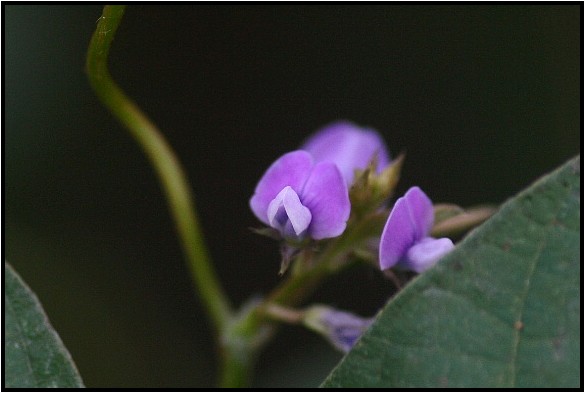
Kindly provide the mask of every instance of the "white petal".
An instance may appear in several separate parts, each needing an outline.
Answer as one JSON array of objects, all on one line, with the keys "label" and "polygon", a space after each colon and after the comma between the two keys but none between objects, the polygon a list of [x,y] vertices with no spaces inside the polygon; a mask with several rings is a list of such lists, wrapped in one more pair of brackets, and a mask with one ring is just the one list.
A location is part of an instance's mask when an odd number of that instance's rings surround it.
[{"label": "white petal", "polygon": [[284,235],[288,235],[286,230],[288,226],[287,224],[289,221],[297,237],[307,229],[311,221],[312,215],[308,208],[303,206],[296,192],[289,186],[287,186],[277,194],[277,195],[270,203],[267,210],[268,223],[273,227],[280,230]]},{"label": "white petal", "polygon": [[407,253],[405,261],[401,266],[410,270],[420,273],[430,268],[440,259],[454,248],[453,242],[447,238],[436,239],[428,237],[430,238],[425,238],[411,247]]}]

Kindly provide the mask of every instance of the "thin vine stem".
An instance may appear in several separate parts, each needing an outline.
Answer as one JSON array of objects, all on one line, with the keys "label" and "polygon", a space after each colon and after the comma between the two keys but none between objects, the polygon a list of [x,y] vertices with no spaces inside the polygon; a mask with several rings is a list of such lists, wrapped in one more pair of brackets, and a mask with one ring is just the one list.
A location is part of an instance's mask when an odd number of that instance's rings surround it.
[{"label": "thin vine stem", "polygon": [[90,84],[101,101],[127,129],[146,154],[155,170],[164,190],[172,216],[175,222],[183,250],[186,257],[191,275],[206,311],[214,324],[215,332],[219,338],[232,315],[232,309],[213,268],[198,222],[195,205],[185,174],[174,152],[158,129],[130,98],[129,99],[113,80],[108,70],[108,57],[111,45],[125,10],[125,6],[105,6],[89,46],[86,64],[86,69]]},{"label": "thin vine stem", "polygon": [[144,151],[154,168],[165,192],[171,213],[174,219],[193,280],[206,310],[214,326],[220,350],[221,365],[220,387],[245,387],[250,381],[255,356],[263,345],[272,337],[275,331],[273,322],[264,312],[264,307],[271,305],[298,305],[327,277],[346,267],[332,263],[346,251],[348,245],[376,227],[380,223],[365,220],[351,232],[332,242],[318,259],[313,267],[291,276],[275,289],[258,307],[254,307],[237,318],[215,274],[199,226],[194,201],[184,172],[171,147],[157,128],[132,100],[128,98],[112,79],[107,66],[109,51],[125,10],[125,6],[105,6],[89,46],[86,67],[91,86],[101,101],[127,129]]}]

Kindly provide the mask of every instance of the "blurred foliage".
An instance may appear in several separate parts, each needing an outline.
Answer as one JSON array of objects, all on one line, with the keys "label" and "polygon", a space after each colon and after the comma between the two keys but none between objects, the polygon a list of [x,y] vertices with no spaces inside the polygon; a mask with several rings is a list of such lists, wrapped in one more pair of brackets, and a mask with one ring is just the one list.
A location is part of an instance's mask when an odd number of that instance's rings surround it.
[{"label": "blurred foliage", "polygon": [[[415,184],[423,187],[434,201],[460,204],[500,203],[580,150],[580,6],[532,5],[447,6],[423,5],[217,5],[129,6],[110,55],[113,77],[160,126],[184,164],[191,179],[211,252],[231,297],[238,303],[253,294],[264,293],[278,282],[278,246],[248,230],[257,223],[248,208],[248,200],[263,170],[279,155],[298,146],[309,133],[332,120],[343,117],[380,130],[394,155],[407,151],[398,194]],[[93,96],[83,71],[87,45],[101,11],[101,6],[4,5],[5,73],[4,221],[6,256],[36,292],[89,387],[178,387],[211,386],[214,374],[212,338],[193,293],[168,211],[153,173],[139,149]],[[314,298],[365,315],[383,305],[393,287],[374,270],[355,269],[326,284]],[[257,384],[277,384],[269,376],[282,368],[291,352],[323,353],[304,364],[309,371],[340,358],[310,333],[297,328],[283,329],[260,362]],[[299,377],[282,382],[288,386],[302,386]]]}]

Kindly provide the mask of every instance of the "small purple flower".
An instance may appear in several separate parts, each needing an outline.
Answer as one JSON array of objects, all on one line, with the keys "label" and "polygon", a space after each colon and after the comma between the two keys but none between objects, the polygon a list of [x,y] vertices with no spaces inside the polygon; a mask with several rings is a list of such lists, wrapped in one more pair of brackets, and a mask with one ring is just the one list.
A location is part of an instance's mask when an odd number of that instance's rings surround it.
[{"label": "small purple flower", "polygon": [[317,305],[309,308],[305,314],[303,321],[304,325],[321,334],[336,348],[345,353],[349,352],[358,340],[373,322],[374,318],[363,318],[348,312],[337,310],[327,306]]},{"label": "small purple flower", "polygon": [[250,206],[253,212],[260,221],[279,231],[282,236],[286,238],[299,240],[307,236],[317,240],[339,236],[345,229],[350,212],[350,204],[347,187],[338,168],[332,162],[323,162],[315,163],[309,152],[298,150],[283,155],[271,165],[260,180],[250,201]]},{"label": "small purple flower", "polygon": [[434,220],[434,212],[432,202],[419,187],[411,187],[405,195],[397,200],[389,216],[382,233],[379,250],[379,258],[381,270],[386,270],[396,265],[405,269],[414,271],[419,273],[433,266],[440,258],[453,249],[454,245],[451,240],[447,238],[435,239],[429,236]]},{"label": "small purple flower", "polygon": [[365,169],[374,157],[377,156],[377,173],[381,172],[390,162],[390,157],[382,137],[374,129],[361,128],[348,121],[337,121],[319,130],[304,143],[301,149],[309,152],[317,163],[328,161],[335,163],[341,172],[347,184],[351,185],[354,179],[355,169]]}]

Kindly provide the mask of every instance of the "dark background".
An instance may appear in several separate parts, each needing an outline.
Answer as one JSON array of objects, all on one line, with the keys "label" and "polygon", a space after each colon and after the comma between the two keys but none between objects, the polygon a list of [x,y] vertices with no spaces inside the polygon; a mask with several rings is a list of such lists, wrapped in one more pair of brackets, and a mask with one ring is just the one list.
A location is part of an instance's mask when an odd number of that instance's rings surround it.
[{"label": "dark background", "polygon": [[[191,181],[211,254],[230,297],[239,304],[252,295],[265,293],[279,282],[277,244],[252,234],[247,228],[259,225],[247,206],[257,180],[274,158],[297,147],[306,136],[328,122],[343,118],[376,128],[384,135],[393,156],[407,152],[399,193],[416,183],[435,201],[461,204],[500,203],[580,151],[581,6],[511,5],[219,5],[129,6],[115,40],[110,58],[113,77],[157,123],[181,159]],[[40,297],[52,322],[72,354],[88,387],[183,387],[212,386],[215,371],[212,338],[190,282],[162,193],[146,158],[123,128],[103,109],[90,90],[83,69],[86,48],[102,6],[4,5],[4,255]],[[298,327],[285,327],[261,358],[255,386],[316,386],[341,357],[317,336]],[[312,298],[366,315],[376,312],[393,288],[375,272],[361,267],[330,281]]]}]

